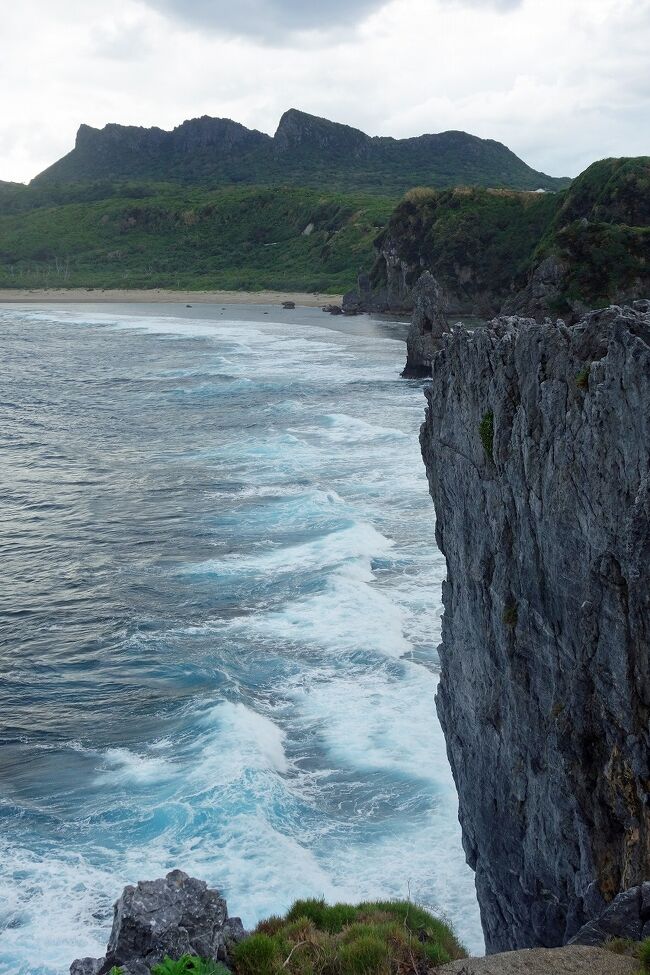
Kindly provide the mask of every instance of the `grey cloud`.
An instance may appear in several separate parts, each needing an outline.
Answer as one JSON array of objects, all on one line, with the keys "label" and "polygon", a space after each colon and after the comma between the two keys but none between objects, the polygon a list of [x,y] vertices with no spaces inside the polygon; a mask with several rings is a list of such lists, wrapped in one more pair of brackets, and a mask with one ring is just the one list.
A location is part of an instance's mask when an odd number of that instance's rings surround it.
[{"label": "grey cloud", "polygon": [[355,26],[368,15],[386,5],[389,0],[145,0],[150,7],[193,25],[229,34],[253,36],[260,39],[276,42],[285,36],[308,30],[327,31],[334,27]]}]

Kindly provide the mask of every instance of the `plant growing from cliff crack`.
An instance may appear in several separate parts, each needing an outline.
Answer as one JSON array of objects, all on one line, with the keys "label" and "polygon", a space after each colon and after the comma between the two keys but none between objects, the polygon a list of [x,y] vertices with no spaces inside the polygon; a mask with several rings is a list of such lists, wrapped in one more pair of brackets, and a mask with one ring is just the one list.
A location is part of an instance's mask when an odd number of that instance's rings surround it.
[{"label": "plant growing from cliff crack", "polygon": [[487,458],[493,460],[494,417],[493,412],[489,411],[484,414],[479,426],[479,433]]},{"label": "plant growing from cliff crack", "polygon": [[584,391],[588,390],[588,382],[590,369],[590,365],[587,365],[577,373],[576,378],[576,386],[580,389]]},{"label": "plant growing from cliff crack", "polygon": [[510,627],[516,626],[518,619],[518,608],[516,602],[507,606],[504,610],[502,618],[504,624]]}]

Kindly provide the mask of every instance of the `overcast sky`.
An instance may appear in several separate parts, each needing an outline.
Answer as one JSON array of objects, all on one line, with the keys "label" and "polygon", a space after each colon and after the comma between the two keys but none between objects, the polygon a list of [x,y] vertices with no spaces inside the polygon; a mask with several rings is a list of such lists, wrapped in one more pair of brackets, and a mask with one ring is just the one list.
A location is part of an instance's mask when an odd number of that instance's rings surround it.
[{"label": "overcast sky", "polygon": [[407,136],[456,128],[504,142],[531,165],[553,175],[575,175],[598,157],[650,154],[650,0],[274,0],[54,0],[3,0],[0,70],[0,179],[27,181],[71,148],[80,122],[98,126],[113,122],[170,128],[187,118],[205,114],[232,118],[272,134],[283,111],[291,106],[362,128],[370,134]]}]

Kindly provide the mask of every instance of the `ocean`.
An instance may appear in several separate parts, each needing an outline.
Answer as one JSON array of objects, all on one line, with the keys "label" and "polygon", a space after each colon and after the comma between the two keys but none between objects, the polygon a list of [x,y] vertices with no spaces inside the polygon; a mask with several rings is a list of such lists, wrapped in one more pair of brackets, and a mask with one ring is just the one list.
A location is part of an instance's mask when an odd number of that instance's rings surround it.
[{"label": "ocean", "polygon": [[299,896],[325,896],[329,901],[409,896],[448,917],[469,950],[483,949],[472,873],[465,864],[457,818],[457,799],[435,710],[444,561],[434,542],[434,513],[417,442],[424,406],[421,382],[401,380],[405,326],[398,321],[330,318],[317,309],[206,305],[0,306],[2,338],[0,588],[0,970],[3,975],[63,975],[74,957],[104,954],[115,900],[123,886],[179,867],[219,888],[246,926],[283,911]]}]

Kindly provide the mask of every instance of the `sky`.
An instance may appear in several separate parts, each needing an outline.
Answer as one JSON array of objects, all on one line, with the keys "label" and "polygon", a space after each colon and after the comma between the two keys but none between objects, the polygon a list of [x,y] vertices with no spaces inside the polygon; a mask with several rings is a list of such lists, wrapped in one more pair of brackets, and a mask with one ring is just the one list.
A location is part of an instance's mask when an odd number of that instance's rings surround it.
[{"label": "sky", "polygon": [[553,175],[575,176],[598,157],[650,154],[650,0],[110,0],[2,0],[2,54],[0,58],[0,180],[27,181],[72,148],[80,123],[100,127],[109,122],[171,128],[187,118],[205,115],[228,117],[272,134],[283,111],[291,107],[359,127],[370,134],[404,137],[456,128],[503,142],[532,166]]}]

